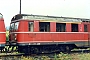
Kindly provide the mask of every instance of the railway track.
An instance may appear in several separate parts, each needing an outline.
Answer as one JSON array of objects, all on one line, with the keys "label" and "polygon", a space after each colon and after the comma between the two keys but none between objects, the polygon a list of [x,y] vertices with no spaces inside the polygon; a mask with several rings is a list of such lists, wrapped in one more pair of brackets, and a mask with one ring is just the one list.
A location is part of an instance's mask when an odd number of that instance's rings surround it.
[{"label": "railway track", "polygon": [[88,49],[81,49],[77,50],[73,50],[69,53],[71,54],[76,53],[90,53],[90,50]]},{"label": "railway track", "polygon": [[[59,53],[61,52],[53,53],[48,53],[36,54],[30,54],[32,55],[21,53],[16,54],[14,53],[0,53],[0,57],[3,57],[3,60],[8,60],[10,59],[8,58],[14,59],[14,57],[16,57],[20,60],[22,56],[25,57],[29,57],[27,58],[31,57],[41,59],[43,57],[44,58],[48,58],[52,60],[58,55],[61,54],[61,55],[66,54],[72,55],[72,54],[76,55],[74,54],[79,54],[84,53],[82,54],[86,53],[90,53],[90,50],[86,49],[83,49],[79,50],[72,50],[71,52],[67,53]],[[6,58],[7,58],[8,59],[6,59]]]},{"label": "railway track", "polygon": [[4,57],[13,56],[21,56],[26,54],[20,53],[17,54],[13,53],[0,53],[0,57]]}]

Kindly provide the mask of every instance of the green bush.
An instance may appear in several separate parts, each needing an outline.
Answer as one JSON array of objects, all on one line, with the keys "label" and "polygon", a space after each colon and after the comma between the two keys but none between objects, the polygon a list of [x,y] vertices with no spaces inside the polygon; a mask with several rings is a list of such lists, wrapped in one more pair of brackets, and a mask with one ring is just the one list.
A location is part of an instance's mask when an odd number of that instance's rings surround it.
[{"label": "green bush", "polygon": [[10,40],[9,39],[9,31],[6,31],[6,41]]},{"label": "green bush", "polygon": [[72,58],[69,54],[65,54],[61,52],[61,53],[57,55],[55,53],[55,58],[53,59],[58,60],[72,60]]}]

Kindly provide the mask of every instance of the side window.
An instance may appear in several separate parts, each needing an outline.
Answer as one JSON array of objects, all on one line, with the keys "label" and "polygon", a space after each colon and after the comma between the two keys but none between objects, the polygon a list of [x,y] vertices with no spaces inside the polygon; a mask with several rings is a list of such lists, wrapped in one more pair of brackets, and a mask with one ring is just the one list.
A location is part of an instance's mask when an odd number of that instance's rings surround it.
[{"label": "side window", "polygon": [[28,28],[30,32],[33,32],[34,30],[34,22],[28,22]]},{"label": "side window", "polygon": [[65,32],[66,30],[66,23],[56,23],[56,32]]},{"label": "side window", "polygon": [[42,32],[50,32],[50,22],[39,22],[39,31]]},{"label": "side window", "polygon": [[78,32],[78,24],[71,24],[72,33],[73,32]]},{"label": "side window", "polygon": [[84,25],[84,32],[88,32],[87,25]]}]

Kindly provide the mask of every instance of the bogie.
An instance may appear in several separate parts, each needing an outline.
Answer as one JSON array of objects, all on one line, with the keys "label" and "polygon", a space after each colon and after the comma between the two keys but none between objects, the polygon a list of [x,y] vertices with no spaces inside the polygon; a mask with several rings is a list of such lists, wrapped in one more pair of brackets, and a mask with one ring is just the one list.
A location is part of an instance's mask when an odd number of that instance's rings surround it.
[{"label": "bogie", "polygon": [[[30,46],[32,45],[19,46],[18,45],[18,49],[19,53],[32,54],[37,54],[46,53],[50,53],[63,52],[68,52],[66,53],[70,52],[74,47],[75,49],[75,45],[71,44],[67,44],[63,45],[65,44],[61,44],[59,45],[34,45]],[[71,45],[72,45],[72,46],[71,47]],[[72,49],[72,47],[73,47],[73,48]]]}]

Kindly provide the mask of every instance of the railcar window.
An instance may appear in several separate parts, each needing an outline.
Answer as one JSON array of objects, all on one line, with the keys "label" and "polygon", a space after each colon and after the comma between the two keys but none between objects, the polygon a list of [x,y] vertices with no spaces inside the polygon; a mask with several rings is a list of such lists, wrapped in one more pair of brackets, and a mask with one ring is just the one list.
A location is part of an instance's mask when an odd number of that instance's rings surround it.
[{"label": "railcar window", "polygon": [[11,23],[10,28],[10,30],[14,30],[14,23]]},{"label": "railcar window", "polygon": [[50,22],[39,22],[39,31],[42,32],[50,32]]},{"label": "railcar window", "polygon": [[84,32],[88,32],[87,25],[84,25]]},{"label": "railcar window", "polygon": [[66,30],[66,23],[56,23],[56,32],[65,32]]},{"label": "railcar window", "polygon": [[78,32],[78,24],[71,24],[72,33],[73,32]]},{"label": "railcar window", "polygon": [[10,26],[10,30],[17,30],[19,25],[19,22],[14,22],[16,23],[11,23]]},{"label": "railcar window", "polygon": [[15,30],[17,30],[19,25],[19,22],[16,22],[15,25]]},{"label": "railcar window", "polygon": [[29,22],[28,25],[30,33],[31,32],[35,31],[34,30],[34,22]]}]

